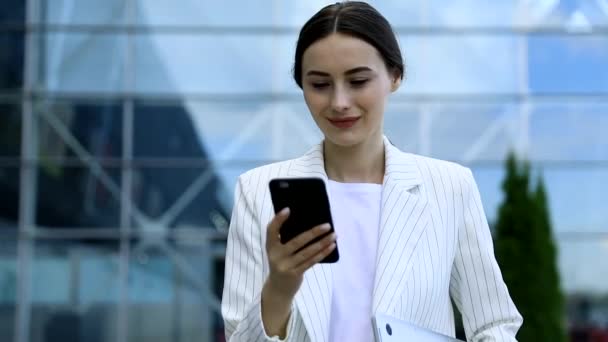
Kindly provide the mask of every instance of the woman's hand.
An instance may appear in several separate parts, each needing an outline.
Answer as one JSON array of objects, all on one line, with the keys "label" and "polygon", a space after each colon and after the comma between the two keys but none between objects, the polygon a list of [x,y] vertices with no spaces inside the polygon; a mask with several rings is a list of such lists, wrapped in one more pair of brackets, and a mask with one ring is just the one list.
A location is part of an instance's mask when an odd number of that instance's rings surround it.
[{"label": "woman's hand", "polygon": [[297,236],[286,243],[281,243],[279,233],[281,227],[289,216],[289,209],[286,208],[277,214],[268,225],[267,230],[266,249],[268,257],[270,271],[262,292],[262,317],[266,331],[269,336],[277,335],[281,337],[285,335],[286,324],[288,320],[292,303],[295,296],[302,283],[304,272],[327,257],[335,249],[336,233],[329,234],[306,248],[302,248],[309,243],[319,237],[328,233],[331,227],[328,223],[317,226]]}]

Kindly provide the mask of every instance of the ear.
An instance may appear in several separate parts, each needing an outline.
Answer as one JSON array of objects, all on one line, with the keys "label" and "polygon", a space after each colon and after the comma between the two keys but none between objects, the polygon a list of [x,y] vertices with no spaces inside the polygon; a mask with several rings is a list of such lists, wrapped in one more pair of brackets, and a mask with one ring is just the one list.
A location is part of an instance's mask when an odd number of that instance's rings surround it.
[{"label": "ear", "polygon": [[401,84],[401,78],[400,76],[395,74],[392,80],[391,85],[391,92],[394,92],[399,89],[399,88]]}]

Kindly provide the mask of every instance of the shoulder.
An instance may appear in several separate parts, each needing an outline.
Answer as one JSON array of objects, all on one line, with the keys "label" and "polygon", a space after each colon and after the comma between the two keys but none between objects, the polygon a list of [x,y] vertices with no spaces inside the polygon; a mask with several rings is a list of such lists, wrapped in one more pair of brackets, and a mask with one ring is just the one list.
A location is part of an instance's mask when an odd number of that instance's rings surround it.
[{"label": "shoulder", "polygon": [[414,161],[424,182],[429,182],[436,185],[450,183],[449,187],[460,193],[459,189],[468,188],[474,185],[475,181],[471,169],[456,162],[446,160],[438,159],[420,155],[408,153],[404,152],[410,159]]},{"label": "shoulder", "polygon": [[415,161],[420,170],[421,174],[425,175],[429,173],[435,173],[439,172],[452,174],[455,176],[464,176],[471,172],[469,168],[455,162],[446,160],[438,159],[421,155],[403,152],[409,158]]},{"label": "shoulder", "polygon": [[270,180],[274,178],[287,177],[292,166],[297,159],[289,159],[291,160],[282,161],[264,165],[249,170],[241,174],[239,177],[237,185],[249,190],[259,188],[260,185],[267,185]]}]

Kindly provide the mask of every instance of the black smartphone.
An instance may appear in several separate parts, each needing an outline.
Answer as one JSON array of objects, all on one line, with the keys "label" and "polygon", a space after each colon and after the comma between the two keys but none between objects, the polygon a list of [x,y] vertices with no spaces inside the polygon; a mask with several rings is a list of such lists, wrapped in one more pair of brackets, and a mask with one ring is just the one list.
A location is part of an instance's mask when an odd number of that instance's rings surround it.
[{"label": "black smartphone", "polygon": [[[329,234],[334,231],[329,202],[324,181],[319,178],[282,178],[270,180],[269,185],[270,191],[275,213],[279,212],[287,206],[290,210],[290,215],[280,230],[281,242],[285,243],[300,234],[323,223],[329,223],[331,227]],[[336,247],[321,263],[333,263],[338,261],[339,257],[337,242]],[[326,234],[313,240],[307,246],[323,238]]]}]

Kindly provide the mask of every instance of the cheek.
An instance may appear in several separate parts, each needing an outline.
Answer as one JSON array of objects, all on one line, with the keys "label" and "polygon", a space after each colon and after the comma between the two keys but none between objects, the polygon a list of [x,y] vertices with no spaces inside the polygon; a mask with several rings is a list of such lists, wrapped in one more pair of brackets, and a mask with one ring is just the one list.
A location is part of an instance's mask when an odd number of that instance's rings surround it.
[{"label": "cheek", "polygon": [[311,91],[304,91],[304,98],[310,112],[315,116],[322,112],[326,104],[326,97],[322,94]]},{"label": "cheek", "polygon": [[383,88],[379,87],[370,87],[360,92],[357,98],[358,105],[372,112],[371,114],[382,114],[380,113],[375,113],[375,111],[382,111],[387,100],[388,94]]}]

